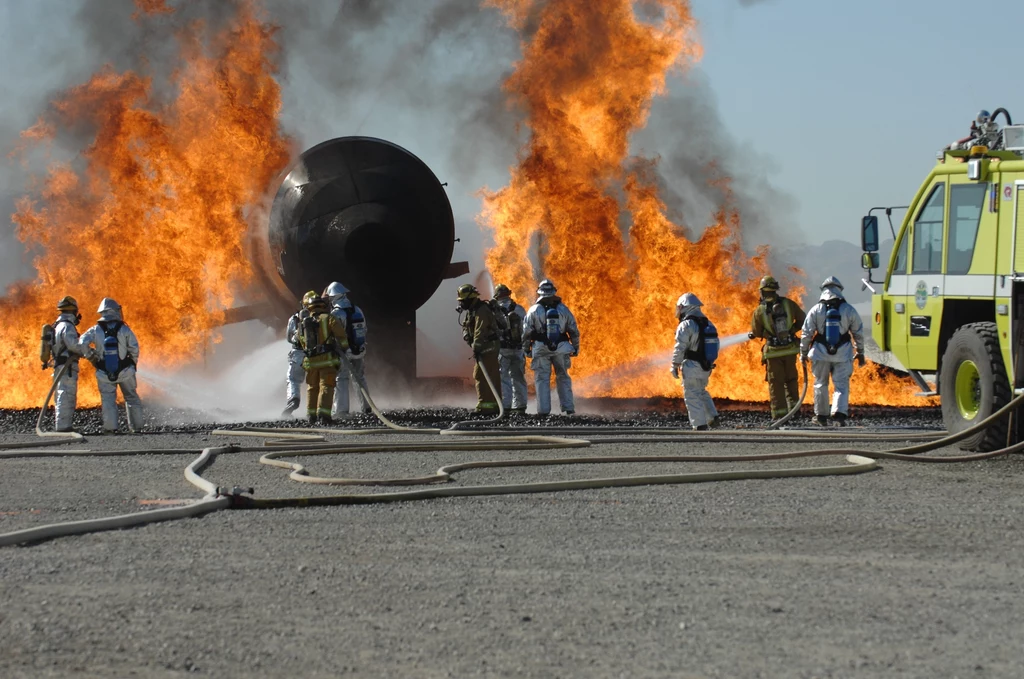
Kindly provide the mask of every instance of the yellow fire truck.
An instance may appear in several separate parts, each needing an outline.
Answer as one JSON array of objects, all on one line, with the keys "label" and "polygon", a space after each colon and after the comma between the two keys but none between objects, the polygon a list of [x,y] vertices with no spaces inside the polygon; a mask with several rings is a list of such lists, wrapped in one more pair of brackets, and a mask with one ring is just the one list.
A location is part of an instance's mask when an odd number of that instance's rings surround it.
[{"label": "yellow fire truck", "polygon": [[[871,270],[879,267],[879,218],[871,213],[862,220],[863,267],[869,272],[864,282],[872,291],[872,337],[879,347],[893,354],[927,395],[939,394],[944,422],[950,432],[958,432],[980,421],[1005,404],[1024,387],[1024,330],[1020,321],[1024,318],[1024,125],[1015,126],[1004,108],[991,113],[983,110],[972,125],[970,135],[942,150],[937,163],[910,202],[898,234],[891,224],[892,207],[885,209],[895,241],[883,281],[873,280]],[[963,449],[992,450],[1007,445],[1009,424],[1005,419],[960,443]],[[998,126],[999,115],[1005,116],[1006,126]]]}]

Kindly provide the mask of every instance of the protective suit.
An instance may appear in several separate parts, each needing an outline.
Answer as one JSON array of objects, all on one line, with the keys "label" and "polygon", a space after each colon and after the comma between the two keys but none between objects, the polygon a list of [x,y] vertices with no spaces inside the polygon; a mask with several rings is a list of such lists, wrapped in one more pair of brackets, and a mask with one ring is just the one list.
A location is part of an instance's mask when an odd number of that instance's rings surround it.
[{"label": "protective suit", "polygon": [[300,405],[300,387],[306,375],[302,365],[304,354],[296,336],[296,332],[300,324],[303,312],[301,310],[289,318],[286,331],[286,338],[290,346],[288,356],[288,366],[286,376],[286,395],[287,405],[282,413],[282,417],[289,417]]},{"label": "protective suit", "polygon": [[707,387],[714,366],[705,364],[700,356],[702,329],[701,331],[702,318],[706,323],[706,317],[701,310],[702,302],[692,293],[686,293],[677,300],[676,315],[679,320],[675,335],[675,345],[672,360],[672,376],[679,380],[681,371],[684,400],[691,426],[694,430],[705,430],[712,426],[718,426],[718,414]]},{"label": "protective suit", "polygon": [[333,400],[340,360],[339,355],[348,349],[347,335],[341,322],[330,313],[326,302],[312,290],[304,295],[303,304],[309,314],[303,320],[296,334],[304,352],[303,367],[306,372],[307,398],[307,413],[310,421],[331,424]]},{"label": "protective suit", "polygon": [[772,276],[765,276],[761,282],[761,302],[753,312],[749,337],[753,339],[766,339],[762,352],[762,363],[766,368],[766,379],[769,389],[771,419],[781,418],[796,406],[800,399],[799,377],[797,369],[797,359],[800,349],[798,334],[807,314],[793,301],[778,294],[779,284]]},{"label": "protective suit", "polygon": [[137,380],[136,373],[139,356],[139,343],[134,333],[123,320],[121,306],[111,298],[104,298],[97,312],[100,316],[98,323],[83,334],[81,341],[82,347],[87,347],[92,361],[96,368],[96,376],[101,399],[103,428],[105,432],[112,433],[118,430],[117,390],[119,386],[126,406],[129,429],[134,433],[143,429],[143,406],[137,391]]},{"label": "protective suit", "polygon": [[54,324],[54,333],[51,345],[51,353],[54,364],[54,378],[66,363],[72,364],[58,382],[55,392],[55,429],[59,432],[72,432],[72,424],[77,402],[77,392],[79,372],[79,360],[84,354],[81,346],[77,326],[81,319],[76,300],[71,297],[65,297],[58,303],[57,308],[60,313]]},{"label": "protective suit", "polygon": [[[820,300],[808,313],[802,327],[801,346],[801,358],[810,359],[814,382],[814,406],[817,423],[827,427],[829,411],[829,380],[831,379],[834,392],[831,405],[831,415],[841,427],[845,425],[848,416],[849,384],[853,371],[853,362],[855,358],[862,367],[865,363],[864,354],[863,322],[855,309],[846,302],[842,294],[843,286],[835,277],[830,277],[822,283]],[[826,324],[830,310],[838,320],[839,344],[830,351],[827,343]]]},{"label": "protective suit", "polygon": [[[500,345],[498,329],[494,314],[489,305],[481,300],[478,292],[472,285],[466,284],[458,288],[458,295],[460,318],[463,330],[463,338],[472,349],[475,360],[473,372],[477,396],[476,412],[483,414],[495,414],[499,412],[498,400],[501,396],[501,387],[498,360]],[[499,390],[499,394],[494,394],[481,370],[481,366]]]},{"label": "protective suit", "polygon": [[350,412],[350,387],[352,380],[360,403],[361,412],[368,413],[372,411],[362,392],[370,393],[365,376],[366,336],[366,321],[362,310],[348,299],[348,290],[341,283],[335,282],[329,285],[324,294],[331,307],[331,314],[341,322],[344,326],[349,345],[346,355],[350,370],[343,364],[338,372],[334,401],[334,412],[336,417],[340,417]]},{"label": "protective suit", "polygon": [[534,375],[537,403],[537,414],[546,415],[550,413],[550,384],[552,368],[555,374],[556,387],[562,413],[572,415],[575,411],[572,381],[568,372],[571,367],[571,358],[579,355],[580,335],[575,317],[556,294],[557,290],[551,280],[543,280],[537,289],[538,298],[526,314],[523,327],[523,338],[525,355],[532,358],[531,365]]},{"label": "protective suit", "polygon": [[503,406],[507,411],[525,413],[527,406],[527,384],[525,374],[525,353],[522,345],[523,325],[527,314],[525,309],[511,298],[511,291],[507,286],[499,284],[495,288],[495,301],[510,323],[509,331],[501,340],[501,347],[498,357]]}]

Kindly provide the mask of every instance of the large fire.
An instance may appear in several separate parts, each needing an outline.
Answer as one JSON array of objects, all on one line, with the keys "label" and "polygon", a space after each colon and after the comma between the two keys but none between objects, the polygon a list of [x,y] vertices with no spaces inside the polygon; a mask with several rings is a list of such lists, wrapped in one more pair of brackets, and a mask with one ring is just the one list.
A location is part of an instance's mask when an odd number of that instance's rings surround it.
[{"label": "large fire", "polygon": [[[583,348],[574,366],[580,389],[586,395],[629,397],[678,394],[680,389],[667,372],[674,336],[676,298],[685,291],[697,293],[722,337],[745,334],[758,301],[757,281],[766,271],[766,248],[751,256],[742,251],[740,215],[729,199],[729,178],[713,167],[708,168],[708,179],[727,199],[697,240],[688,240],[685,229],[668,218],[655,181],[656,160],[629,157],[630,133],[645,125],[653,98],[665,91],[668,71],[690,66],[703,56],[688,0],[646,0],[647,19],[637,18],[635,0],[487,0],[486,4],[501,9],[515,29],[533,32],[521,42],[522,58],[504,86],[526,113],[530,136],[506,188],[486,194],[482,222],[491,229],[495,243],[485,261],[495,281],[510,285],[519,299],[533,299],[537,278],[534,260],[543,276],[552,278],[578,318]],[[768,397],[757,344],[744,342],[723,351],[709,388],[714,396],[761,402]],[[852,391],[855,402],[916,405],[922,403],[903,382],[884,379],[874,366],[856,371]]]},{"label": "large fire", "polygon": [[[94,322],[101,297],[110,296],[123,305],[126,320],[140,338],[142,366],[179,364],[201,356],[225,310],[253,276],[244,248],[246,206],[256,205],[290,158],[289,141],[279,129],[280,90],[275,80],[277,47],[274,28],[266,23],[252,2],[239,2],[235,16],[218,31],[196,21],[179,30],[180,59],[169,82],[154,82],[153,77],[105,68],[87,82],[65,91],[41,120],[23,135],[29,147],[45,145],[65,130],[88,131],[91,141],[76,160],[52,163],[32,195],[20,200],[14,219],[17,234],[35,256],[36,280],[15,284],[0,301],[0,314],[7,320],[0,331],[3,354],[0,375],[0,407],[37,407],[50,382],[50,372],[39,371],[39,326],[56,318],[55,302],[68,293],[77,298],[83,318],[80,333]],[[154,30],[170,27],[165,15],[174,11],[161,0],[136,0],[136,19],[155,22]],[[98,404],[95,382],[86,369],[80,382],[80,405]]]}]

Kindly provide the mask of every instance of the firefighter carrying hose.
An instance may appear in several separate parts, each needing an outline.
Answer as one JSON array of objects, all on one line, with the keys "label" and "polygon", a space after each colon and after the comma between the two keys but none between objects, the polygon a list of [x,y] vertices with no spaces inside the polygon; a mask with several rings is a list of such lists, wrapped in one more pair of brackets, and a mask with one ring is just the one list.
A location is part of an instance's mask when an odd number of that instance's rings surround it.
[{"label": "firefighter carrying hose", "polygon": [[749,339],[766,339],[762,352],[762,364],[766,369],[766,381],[769,387],[770,411],[773,420],[783,417],[798,404],[800,396],[797,357],[800,351],[798,334],[806,316],[798,304],[778,294],[780,285],[771,275],[765,275],[760,282],[761,302],[753,312]]},{"label": "firefighter carrying hose", "polygon": [[327,302],[313,290],[303,296],[302,304],[308,314],[304,316],[296,332],[298,343],[304,351],[303,367],[306,372],[307,398],[307,413],[311,423],[333,424],[331,416],[338,371],[341,363],[340,357],[348,348],[347,334],[343,323],[336,317],[330,314]]},{"label": "firefighter carrying hose", "polygon": [[[499,371],[500,332],[496,315],[489,304],[482,301],[476,288],[470,284],[464,284],[458,288],[457,297],[459,304],[460,321],[463,329],[463,338],[472,349],[476,362],[473,373],[478,400],[475,412],[482,414],[499,414],[498,401],[501,397]],[[485,369],[498,390],[498,394],[493,393],[481,369]]]}]

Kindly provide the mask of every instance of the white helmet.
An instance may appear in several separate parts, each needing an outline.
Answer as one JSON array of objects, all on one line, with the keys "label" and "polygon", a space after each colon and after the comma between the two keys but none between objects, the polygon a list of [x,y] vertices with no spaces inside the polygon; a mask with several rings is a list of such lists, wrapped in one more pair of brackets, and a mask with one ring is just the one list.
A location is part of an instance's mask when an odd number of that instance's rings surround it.
[{"label": "white helmet", "polygon": [[688,307],[700,307],[704,305],[702,303],[694,293],[688,292],[682,295],[677,301],[677,308]]},{"label": "white helmet", "polygon": [[820,287],[821,290],[824,290],[829,287],[834,287],[839,289],[837,290],[844,290],[843,286],[839,280],[834,276],[830,276],[823,281]]},{"label": "white helmet", "polygon": [[109,317],[116,317],[120,315],[121,311],[121,307],[114,299],[106,297],[102,299],[101,303],[97,311],[100,316]]},{"label": "white helmet", "polygon": [[343,295],[347,295],[349,291],[342,283],[336,281],[329,284],[329,286],[324,290],[323,297],[332,298]]},{"label": "white helmet", "polygon": [[330,284],[324,291],[322,296],[327,299],[330,304],[343,307],[352,305],[347,299],[347,295],[349,291],[344,285],[336,281]]},{"label": "white helmet", "polygon": [[553,282],[549,279],[545,279],[540,282],[537,291],[537,295],[540,297],[546,297],[553,296],[557,291],[557,289]]}]

